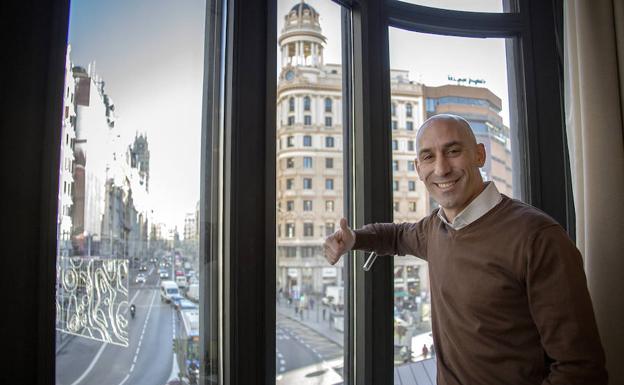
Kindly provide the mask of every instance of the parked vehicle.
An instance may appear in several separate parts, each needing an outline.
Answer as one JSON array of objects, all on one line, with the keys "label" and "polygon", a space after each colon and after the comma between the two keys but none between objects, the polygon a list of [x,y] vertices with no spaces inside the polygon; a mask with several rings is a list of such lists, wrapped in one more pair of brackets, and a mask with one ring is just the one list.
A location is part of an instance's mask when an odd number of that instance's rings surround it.
[{"label": "parked vehicle", "polygon": [[180,289],[185,289],[187,286],[187,280],[185,275],[176,275],[175,280],[176,283]]},{"label": "parked vehicle", "polygon": [[199,284],[197,283],[193,283],[188,286],[188,289],[186,293],[187,298],[193,301],[198,302],[199,300]]},{"label": "parked vehicle", "polygon": [[326,286],[325,296],[322,300],[322,303],[333,308],[337,310],[341,310],[344,305],[344,286]]},{"label": "parked vehicle", "polygon": [[135,278],[135,283],[144,283],[146,282],[146,278],[145,274],[141,273],[138,273]]}]

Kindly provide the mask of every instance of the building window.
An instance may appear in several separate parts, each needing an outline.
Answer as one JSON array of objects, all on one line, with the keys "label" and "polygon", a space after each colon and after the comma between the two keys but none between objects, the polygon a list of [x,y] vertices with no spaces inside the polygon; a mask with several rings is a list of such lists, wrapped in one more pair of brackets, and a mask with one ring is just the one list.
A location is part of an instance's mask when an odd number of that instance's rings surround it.
[{"label": "building window", "polygon": [[292,158],[287,158],[286,161],[286,168],[294,168],[294,159]]},{"label": "building window", "polygon": [[400,207],[399,208],[399,203],[400,202],[396,201],[394,202],[393,203],[393,210],[396,212],[398,212]]},{"label": "building window", "polygon": [[305,236],[309,237],[314,236],[314,228],[313,223],[304,223],[304,236]]},{"label": "building window", "polygon": [[292,136],[288,136],[287,139],[287,147],[293,147],[294,145],[294,137]]},{"label": "building window", "polygon": [[407,164],[408,168],[408,171],[415,171],[415,165],[414,161],[408,160]]},{"label": "building window", "polygon": [[416,182],[412,180],[411,180],[409,181],[408,182],[408,191],[415,191],[416,189]]},{"label": "building window", "polygon": [[408,151],[414,151],[414,141],[412,140],[408,140],[407,145],[408,143]]},{"label": "building window", "polygon": [[328,236],[334,233],[335,229],[335,224],[332,222],[327,222],[325,225],[325,236]]},{"label": "building window", "polygon": [[314,257],[315,248],[310,246],[305,246],[301,248],[302,254],[302,258],[310,258]]},{"label": "building window", "polygon": [[397,160],[393,160],[392,163],[393,167],[393,171],[399,171],[399,161]]},{"label": "building window", "polygon": [[306,211],[312,211],[312,200],[304,200],[303,203],[303,210]]},{"label": "building window", "polygon": [[289,126],[293,126],[294,124],[294,116],[289,116],[287,119],[287,125]]},{"label": "building window", "polygon": [[312,157],[309,157],[307,156],[303,158],[303,168],[306,169],[310,169],[314,166],[313,165]]},{"label": "building window", "polygon": [[392,116],[396,116],[396,105],[397,104],[393,103],[391,105],[391,112]]},{"label": "building window", "polygon": [[330,98],[325,98],[325,112],[332,112],[332,99]]},{"label": "building window", "polygon": [[392,130],[397,130],[398,128],[398,122],[396,120],[392,120],[391,125]]},{"label": "building window", "polygon": [[303,181],[303,188],[307,190],[312,189],[312,179],[310,178],[304,178]]},{"label": "building window", "polygon": [[309,115],[305,115],[304,118],[304,125],[309,126],[312,124],[311,120],[311,116]]},{"label": "building window", "polygon": [[416,202],[414,201],[410,201],[409,204],[409,211],[412,212],[416,212]]},{"label": "building window", "polygon": [[398,180],[394,180],[393,183],[393,189],[394,191],[398,191],[399,189],[399,182]]},{"label": "building window", "polygon": [[310,111],[310,106],[311,104],[310,97],[306,96],[305,98],[304,96],[304,111]]},{"label": "building window", "polygon": [[326,190],[333,190],[334,188],[334,179],[330,178],[327,178],[325,181],[325,186]]},{"label": "building window", "polygon": [[289,190],[293,189],[294,185],[294,179],[290,178],[286,180],[286,189]]},{"label": "building window", "polygon": [[412,121],[407,121],[406,124],[406,128],[408,131],[412,131],[414,130],[413,123]]},{"label": "building window", "polygon": [[325,140],[325,147],[332,148],[334,147],[334,138],[332,137],[326,137]]},{"label": "building window", "polygon": [[287,223],[286,226],[286,237],[289,238],[294,238],[295,236],[295,224],[293,223]]},{"label": "building window", "polygon": [[309,135],[305,135],[303,138],[303,146],[306,147],[311,147],[312,145],[312,137]]},{"label": "building window", "polygon": [[325,158],[325,168],[330,169],[332,169],[334,166],[334,159],[332,158]]},{"label": "building window", "polygon": [[294,201],[292,200],[290,200],[286,202],[286,210],[289,212],[294,211]]},{"label": "building window", "polygon": [[328,212],[333,212],[334,210],[334,201],[332,200],[326,200],[325,203],[325,210]]},{"label": "building window", "polygon": [[406,106],[406,117],[411,117],[413,116],[412,109],[412,105],[409,103],[407,103]]},{"label": "building window", "polygon": [[294,97],[290,97],[289,100],[289,112],[294,112],[295,108],[295,101]]},{"label": "building window", "polygon": [[[286,257],[291,258],[295,258],[297,249],[296,247],[286,247]],[[294,237],[294,224],[293,227],[293,236],[291,237]]]},{"label": "building window", "polygon": [[397,151],[398,149],[398,140],[392,140],[392,149],[393,151]]},{"label": "building window", "polygon": [[327,127],[331,127],[332,125],[332,117],[325,117],[325,126]]}]

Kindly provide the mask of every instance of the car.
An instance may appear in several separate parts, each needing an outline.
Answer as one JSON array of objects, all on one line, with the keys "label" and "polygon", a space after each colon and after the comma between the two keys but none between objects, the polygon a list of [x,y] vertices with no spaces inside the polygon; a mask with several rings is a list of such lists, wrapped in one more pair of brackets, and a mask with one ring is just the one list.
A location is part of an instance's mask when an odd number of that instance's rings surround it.
[{"label": "car", "polygon": [[175,302],[174,303],[177,310],[189,310],[198,309],[198,305],[191,301],[185,298],[182,298]]},{"label": "car", "polygon": [[141,266],[140,264],[139,271],[147,271],[147,266],[143,264]]},{"label": "car", "polygon": [[140,273],[138,274],[137,274],[135,279],[135,283],[145,283],[146,281],[146,279],[145,274],[141,273]]},{"label": "car", "polygon": [[178,294],[171,294],[169,297],[169,301],[177,310],[179,302],[184,299],[185,299],[182,295]]},{"label": "car", "polygon": [[167,270],[162,269],[159,273],[159,277],[162,279],[167,279],[169,278],[169,274]]}]

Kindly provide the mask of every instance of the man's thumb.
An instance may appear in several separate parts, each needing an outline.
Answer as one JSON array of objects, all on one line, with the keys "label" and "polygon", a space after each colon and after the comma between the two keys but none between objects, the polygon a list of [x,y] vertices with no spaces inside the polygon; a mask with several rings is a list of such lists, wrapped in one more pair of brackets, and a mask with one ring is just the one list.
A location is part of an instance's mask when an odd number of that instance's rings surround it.
[{"label": "man's thumb", "polygon": [[340,222],[340,226],[343,231],[348,232],[349,232],[348,226],[347,224],[347,220],[345,218],[341,218]]}]

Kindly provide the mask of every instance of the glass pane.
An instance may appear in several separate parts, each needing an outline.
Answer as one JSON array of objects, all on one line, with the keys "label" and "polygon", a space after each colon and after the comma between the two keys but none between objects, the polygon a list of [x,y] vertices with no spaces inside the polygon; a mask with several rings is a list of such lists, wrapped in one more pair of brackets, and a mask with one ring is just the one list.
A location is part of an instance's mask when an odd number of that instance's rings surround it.
[{"label": "glass pane", "polygon": [[344,297],[343,261],[333,267],[324,259],[322,245],[326,236],[335,230],[335,225],[344,214],[343,197],[342,110],[341,21],[341,7],[328,0],[303,2],[299,0],[279,0],[278,5],[278,68],[276,129],[277,199],[276,334],[276,384],[337,384],[343,382]]},{"label": "glass pane", "polygon": [[[428,215],[438,206],[418,176],[414,162],[418,149],[416,139],[418,129],[427,118],[442,113],[459,115],[468,121],[478,142],[484,144],[487,156],[481,175],[485,181],[492,181],[502,194],[517,198],[513,184],[513,176],[510,119],[505,39],[474,39],[424,34],[391,28],[389,32],[390,46],[391,84],[394,123],[389,125],[393,139],[393,172],[394,222],[416,222]],[[394,306],[395,384],[421,369],[435,374],[436,347],[433,342],[432,325],[432,311],[428,267],[426,262],[413,256],[394,257]]]},{"label": "glass pane", "polygon": [[197,384],[200,362],[210,362],[210,357],[200,357],[199,311],[204,299],[200,292],[199,216],[201,121],[205,1],[172,3],[171,1],[95,2],[73,1],[71,7],[69,42],[66,58],[58,213],[56,384],[166,384],[179,379]]},{"label": "glass pane", "polygon": [[509,0],[401,0],[399,1],[430,7],[451,10],[477,12],[496,13],[511,12],[508,10],[504,9],[504,3],[509,3]]}]

